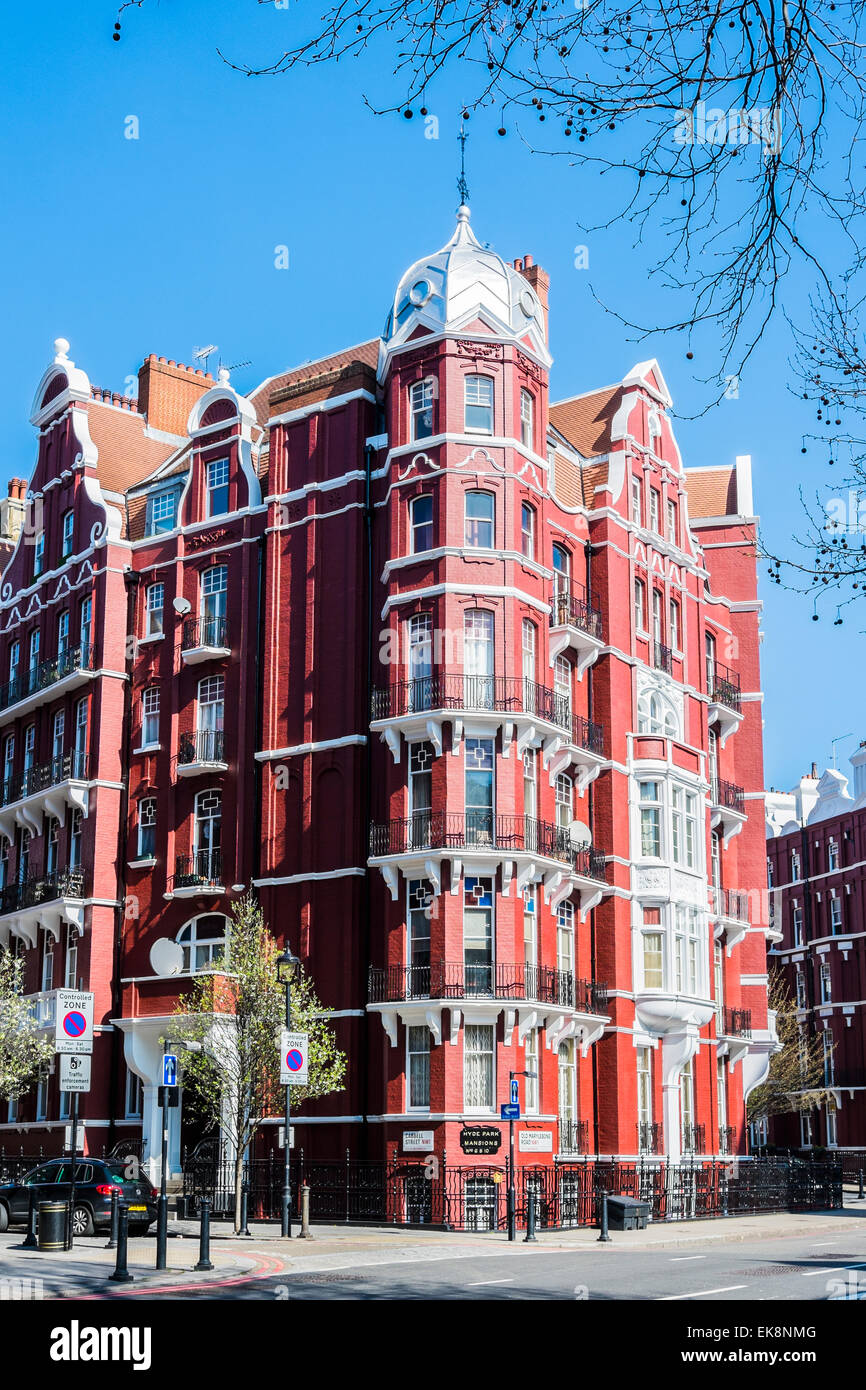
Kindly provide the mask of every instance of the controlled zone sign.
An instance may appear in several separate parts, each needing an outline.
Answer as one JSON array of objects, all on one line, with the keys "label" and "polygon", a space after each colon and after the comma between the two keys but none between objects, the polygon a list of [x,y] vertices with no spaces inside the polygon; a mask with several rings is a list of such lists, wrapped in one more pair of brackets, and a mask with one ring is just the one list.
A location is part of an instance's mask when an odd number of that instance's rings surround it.
[{"label": "controlled zone sign", "polygon": [[94,997],[92,993],[73,990],[59,989],[57,994],[55,1033],[55,1051],[61,1054],[90,1054],[93,1050],[93,1011]]},{"label": "controlled zone sign", "polygon": [[288,1031],[283,1029],[280,1034],[280,1085],[308,1085],[308,1034]]}]

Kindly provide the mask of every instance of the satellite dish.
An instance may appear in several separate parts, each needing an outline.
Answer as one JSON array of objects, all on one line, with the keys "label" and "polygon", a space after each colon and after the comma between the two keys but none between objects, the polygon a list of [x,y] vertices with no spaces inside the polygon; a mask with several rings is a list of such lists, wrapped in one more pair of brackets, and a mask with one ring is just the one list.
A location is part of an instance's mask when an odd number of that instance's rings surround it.
[{"label": "satellite dish", "polygon": [[153,944],[150,951],[150,963],[157,976],[166,977],[181,973],[183,966],[183,949],[176,941],[166,937],[157,939]]},{"label": "satellite dish", "polygon": [[579,820],[572,820],[570,824],[570,833],[572,841],[583,846],[587,846],[591,844],[592,840],[592,834],[590,828],[583,822]]},{"label": "satellite dish", "polygon": [[185,615],[191,611],[191,602],[185,598],[179,597],[173,600],[173,606],[175,611],[180,615]]}]

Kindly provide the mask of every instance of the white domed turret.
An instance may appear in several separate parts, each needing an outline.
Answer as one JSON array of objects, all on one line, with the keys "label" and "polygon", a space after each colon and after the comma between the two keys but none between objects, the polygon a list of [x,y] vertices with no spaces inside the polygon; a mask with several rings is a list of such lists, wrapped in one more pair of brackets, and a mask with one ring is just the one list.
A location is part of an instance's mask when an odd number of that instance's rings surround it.
[{"label": "white domed turret", "polygon": [[538,296],[523,276],[496,253],[482,246],[469,225],[470,209],[463,204],[458,211],[457,227],[449,242],[437,252],[414,263],[401,278],[384,332],[385,352],[407,341],[420,325],[436,333],[447,327],[456,331],[467,328],[477,318],[482,317],[496,336],[527,339],[540,359],[549,365],[550,359],[547,349],[544,310]]}]

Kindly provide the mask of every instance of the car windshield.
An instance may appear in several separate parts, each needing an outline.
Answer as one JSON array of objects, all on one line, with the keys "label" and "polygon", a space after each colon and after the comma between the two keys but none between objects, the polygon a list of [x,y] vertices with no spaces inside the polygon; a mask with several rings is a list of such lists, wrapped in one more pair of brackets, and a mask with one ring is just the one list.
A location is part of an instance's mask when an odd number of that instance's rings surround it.
[{"label": "car windshield", "polygon": [[104,1167],[111,1178],[120,1183],[136,1183],[148,1187],[152,1186],[149,1179],[141,1170],[136,1159],[108,1161]]}]

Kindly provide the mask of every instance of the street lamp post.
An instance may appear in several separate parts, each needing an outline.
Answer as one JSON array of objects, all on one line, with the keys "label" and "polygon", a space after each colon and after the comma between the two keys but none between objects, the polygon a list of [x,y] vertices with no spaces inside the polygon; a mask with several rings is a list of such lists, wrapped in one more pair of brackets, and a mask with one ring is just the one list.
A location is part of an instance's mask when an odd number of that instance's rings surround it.
[{"label": "street lamp post", "polygon": [[[290,1147],[291,1102],[291,1087],[288,1083],[285,1088],[285,1124],[284,1173],[281,1208],[281,1237],[291,1239],[291,1206]],[[287,946],[284,952],[277,958],[276,965],[278,982],[285,988],[285,1025],[287,1030],[291,1030],[291,989],[293,982],[297,979],[301,964],[300,960],[292,954],[291,949]]]}]

